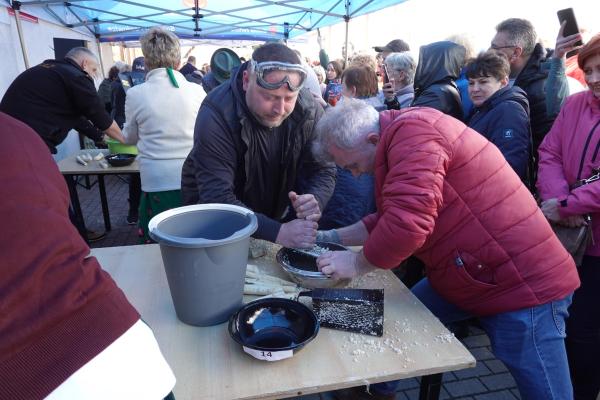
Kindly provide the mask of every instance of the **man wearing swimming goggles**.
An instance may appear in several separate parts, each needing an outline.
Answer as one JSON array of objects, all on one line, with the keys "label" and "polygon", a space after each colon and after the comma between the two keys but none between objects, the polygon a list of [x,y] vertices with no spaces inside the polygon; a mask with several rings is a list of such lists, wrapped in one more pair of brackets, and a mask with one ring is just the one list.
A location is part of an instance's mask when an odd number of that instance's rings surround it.
[{"label": "man wearing swimming goggles", "polygon": [[311,148],[315,137],[314,128],[323,111],[303,85],[308,75],[294,51],[279,43],[268,43],[256,49],[251,60],[232,73],[232,78],[211,91],[200,109],[196,123],[194,146],[184,165],[182,173],[182,192],[184,204],[207,203],[228,203],[247,207],[257,214],[259,225],[254,237],[277,243],[287,247],[310,247],[315,243],[317,222],[335,186],[335,170],[334,165],[315,158]]}]

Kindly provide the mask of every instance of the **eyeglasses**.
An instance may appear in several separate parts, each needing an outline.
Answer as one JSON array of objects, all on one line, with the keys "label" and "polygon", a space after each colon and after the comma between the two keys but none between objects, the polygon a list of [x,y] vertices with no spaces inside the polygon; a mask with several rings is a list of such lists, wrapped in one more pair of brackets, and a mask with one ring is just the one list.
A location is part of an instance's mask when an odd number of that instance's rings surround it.
[{"label": "eyeglasses", "polygon": [[[307,76],[307,72],[302,65],[273,61],[269,61],[258,63],[254,60],[250,61],[251,68],[256,75],[258,85],[265,89],[270,90],[278,89],[285,84],[287,84],[289,90],[295,92],[300,90],[303,86]],[[291,80],[289,75],[285,75],[282,79],[277,82],[269,82],[265,79],[270,73],[276,71],[282,71],[299,73],[300,81],[298,85],[294,85]]]},{"label": "eyeglasses", "polygon": [[490,46],[491,49],[496,50],[507,48],[514,48],[519,47],[515,45],[511,45],[499,46],[492,43]]}]

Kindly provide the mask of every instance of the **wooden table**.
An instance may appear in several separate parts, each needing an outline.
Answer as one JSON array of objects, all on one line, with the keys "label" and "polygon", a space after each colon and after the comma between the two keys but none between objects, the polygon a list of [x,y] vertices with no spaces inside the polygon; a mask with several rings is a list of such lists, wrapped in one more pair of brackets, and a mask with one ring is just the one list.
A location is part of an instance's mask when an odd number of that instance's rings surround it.
[{"label": "wooden table", "polygon": [[[438,398],[442,372],[474,367],[475,359],[391,272],[381,270],[355,280],[352,285],[356,287],[385,289],[385,313],[384,336],[380,338],[322,328],[316,338],[291,358],[274,362],[256,360],[243,352],[242,347],[230,338],[226,323],[211,327],[193,327],[177,320],[169,291],[158,245],[133,246],[93,249],[92,253],[111,275],[153,330],[161,349],[177,378],[174,394],[178,400],[225,399],[278,399],[391,380],[420,376],[433,377],[437,387],[430,387],[431,379],[423,379],[426,387],[421,393],[423,399]],[[284,276],[284,272],[274,263],[271,255],[248,261],[273,275]]]},{"label": "wooden table", "polygon": [[108,150],[83,150],[73,155],[58,162],[58,166],[60,171],[65,178],[68,186],[72,205],[79,225],[80,232],[85,233],[85,224],[76,188],[77,184],[77,176],[97,175],[98,184],[105,227],[107,231],[111,231],[111,225],[105,186],[104,176],[109,175],[132,174],[139,174],[139,165],[137,159],[129,166],[119,167],[114,167],[110,166],[105,169],[100,166],[98,161],[90,161],[87,166],[81,165],[76,161],[76,157],[87,152],[93,156],[101,152],[108,156]]}]

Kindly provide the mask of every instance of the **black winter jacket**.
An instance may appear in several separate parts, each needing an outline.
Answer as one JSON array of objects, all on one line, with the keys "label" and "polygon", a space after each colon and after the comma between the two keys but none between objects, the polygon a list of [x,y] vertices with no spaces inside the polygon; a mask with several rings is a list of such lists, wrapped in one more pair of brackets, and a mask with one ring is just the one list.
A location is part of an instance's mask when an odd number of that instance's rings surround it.
[{"label": "black winter jacket", "polygon": [[[247,62],[228,80],[211,91],[202,104],[196,122],[194,136],[194,146],[184,164],[182,172],[182,195],[184,204],[207,203],[224,203],[245,206],[258,214],[258,229],[254,237],[275,242],[282,221],[293,219],[293,209],[288,198],[288,192],[293,190],[300,194],[309,193],[315,196],[323,210],[333,191],[335,184],[335,167],[333,163],[325,163],[315,158],[311,149],[315,134],[314,128],[323,111],[306,89],[301,90],[292,114],[277,128],[267,128],[259,124],[248,110],[242,85],[242,75],[247,66]],[[269,153],[261,139],[281,134],[278,154]],[[264,160],[276,160],[278,171],[273,171]],[[271,180],[274,175],[278,181]]]},{"label": "black winter jacket", "polygon": [[531,159],[531,132],[529,118],[529,107],[525,92],[521,88],[507,86],[497,91],[479,107],[474,108],[467,125],[477,131],[498,147],[508,162],[526,185],[530,185],[529,176],[529,170]]},{"label": "black winter jacket", "polygon": [[458,78],[465,59],[466,51],[464,47],[455,43],[447,41],[440,41],[420,47],[419,60],[415,74],[414,83],[414,98],[411,106],[424,106],[433,108],[460,120],[464,119],[463,115],[460,95],[455,82]]},{"label": "black winter jacket", "polygon": [[110,127],[112,120],[106,111],[104,105],[98,96],[92,78],[74,62],[69,59],[64,60],[48,60],[21,73],[10,85],[0,103],[0,110],[25,123],[35,130],[45,142],[52,153],[56,153],[56,148],[66,137],[70,129],[77,129],[95,141],[102,139],[102,131]]},{"label": "black winter jacket", "polygon": [[[535,47],[526,65],[516,78],[514,85],[523,89],[527,96],[531,113],[531,127],[533,139],[534,152],[537,154],[537,148],[553,124],[556,115],[548,115],[546,105],[545,83],[548,75],[548,69],[543,65],[547,59],[551,56],[553,50],[546,50],[539,42]],[[562,105],[563,98],[556,100]]]}]

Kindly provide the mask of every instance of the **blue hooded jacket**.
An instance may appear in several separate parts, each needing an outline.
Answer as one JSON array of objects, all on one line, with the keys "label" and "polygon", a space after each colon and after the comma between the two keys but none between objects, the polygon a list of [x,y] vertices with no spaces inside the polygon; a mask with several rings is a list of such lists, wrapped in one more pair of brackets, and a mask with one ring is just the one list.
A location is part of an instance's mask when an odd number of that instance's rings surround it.
[{"label": "blue hooded jacket", "polygon": [[529,104],[525,92],[520,88],[515,86],[511,87],[506,86],[495,93],[480,106],[474,108],[468,120],[468,126],[481,134],[497,146],[513,169],[529,188],[530,180],[529,174],[532,152],[532,141],[529,112]]}]

